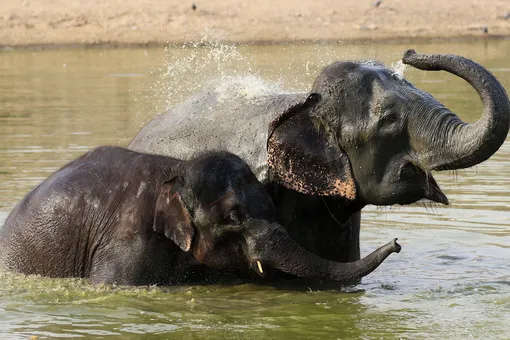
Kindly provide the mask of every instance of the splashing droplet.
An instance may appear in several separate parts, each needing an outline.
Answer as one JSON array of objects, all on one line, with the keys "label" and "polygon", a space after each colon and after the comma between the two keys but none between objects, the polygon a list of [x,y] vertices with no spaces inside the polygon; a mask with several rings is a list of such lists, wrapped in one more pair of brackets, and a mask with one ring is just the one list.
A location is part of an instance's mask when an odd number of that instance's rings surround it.
[{"label": "splashing droplet", "polygon": [[399,61],[391,65],[390,69],[394,72],[394,74],[398,79],[403,80],[405,76],[404,77],[404,73],[406,66],[400,59]]}]

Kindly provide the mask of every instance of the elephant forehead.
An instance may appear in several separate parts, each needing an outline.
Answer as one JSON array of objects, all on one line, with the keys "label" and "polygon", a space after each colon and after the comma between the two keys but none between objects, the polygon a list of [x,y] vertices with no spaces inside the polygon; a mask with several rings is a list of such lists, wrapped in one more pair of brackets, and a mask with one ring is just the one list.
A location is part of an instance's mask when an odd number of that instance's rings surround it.
[{"label": "elephant forehead", "polygon": [[355,93],[357,97],[361,96],[369,99],[373,97],[387,97],[395,93],[397,94],[410,85],[401,75],[392,70],[382,66],[360,66],[360,68],[354,72],[350,72],[347,77],[350,81],[345,86],[350,89],[346,92]]},{"label": "elephant forehead", "polygon": [[359,74],[365,77],[369,77],[373,79],[378,79],[384,82],[387,82],[391,80],[397,81],[401,79],[401,75],[397,74],[397,72],[379,63],[362,62],[360,63]]},{"label": "elephant forehead", "polygon": [[373,116],[379,116],[388,110],[396,108],[403,103],[406,99],[405,94],[395,90],[395,87],[391,88],[386,84],[380,81],[374,81],[372,84],[372,97],[369,102],[371,114]]}]

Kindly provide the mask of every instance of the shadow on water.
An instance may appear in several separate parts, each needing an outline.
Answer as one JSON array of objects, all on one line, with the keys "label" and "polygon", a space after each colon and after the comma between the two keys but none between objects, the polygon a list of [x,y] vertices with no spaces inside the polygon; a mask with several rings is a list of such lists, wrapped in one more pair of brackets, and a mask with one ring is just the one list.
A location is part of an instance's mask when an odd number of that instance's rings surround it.
[{"label": "shadow on water", "polygon": [[[510,330],[507,317],[510,313],[510,194],[510,146],[506,142],[499,152],[488,161],[474,168],[454,173],[445,172],[434,175],[451,201],[451,206],[368,207],[363,211],[362,254],[366,254],[393,237],[398,237],[404,249],[398,256],[393,256],[358,285],[346,288],[321,286],[279,287],[251,284],[168,287],[136,287],[92,286],[84,279],[55,279],[0,273],[0,339],[25,339],[34,334],[41,338],[94,337],[129,339],[267,339],[350,339],[507,338]],[[126,145],[142,126],[156,114],[210,85],[220,83],[227,88],[243,83],[245,96],[263,88],[291,91],[307,91],[321,68],[338,59],[378,59],[396,68],[404,50],[411,48],[423,53],[457,53],[476,60],[493,71],[506,88],[510,88],[510,41],[407,45],[299,45],[234,47],[212,41],[208,44],[183,48],[153,49],[18,51],[0,52],[0,226],[14,205],[34,186],[64,164],[92,147],[105,144]],[[407,68],[400,71],[415,85],[431,93],[467,121],[472,122],[479,118],[481,105],[473,89],[461,80],[442,72],[424,72]]]}]

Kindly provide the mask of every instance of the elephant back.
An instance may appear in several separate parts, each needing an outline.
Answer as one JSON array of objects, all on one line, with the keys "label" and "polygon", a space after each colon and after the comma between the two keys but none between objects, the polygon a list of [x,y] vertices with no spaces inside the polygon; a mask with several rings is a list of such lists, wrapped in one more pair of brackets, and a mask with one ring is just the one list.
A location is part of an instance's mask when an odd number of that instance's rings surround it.
[{"label": "elephant back", "polygon": [[129,144],[128,148],[136,151],[164,155],[186,160],[190,159],[198,153],[206,151],[228,151],[234,153],[244,160],[262,183],[268,183],[267,146],[269,124],[283,112],[287,111],[291,107],[306,100],[309,94],[305,93],[277,93],[262,91],[255,95],[239,89],[235,91],[218,88],[191,97],[183,103],[155,118],[142,128],[135,138]]}]

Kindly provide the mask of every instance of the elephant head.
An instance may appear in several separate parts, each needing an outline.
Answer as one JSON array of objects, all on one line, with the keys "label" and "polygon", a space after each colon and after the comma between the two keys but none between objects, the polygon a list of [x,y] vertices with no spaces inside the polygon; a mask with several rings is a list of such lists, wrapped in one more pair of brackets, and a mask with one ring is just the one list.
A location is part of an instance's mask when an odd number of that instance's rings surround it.
[{"label": "elephant head", "polygon": [[274,222],[276,213],[272,202],[264,187],[256,178],[247,164],[233,154],[216,152],[203,155],[186,163],[182,175],[174,177],[162,185],[157,201],[153,229],[176,243],[183,251],[191,253],[201,264],[212,267],[265,275],[264,268],[274,270],[282,271],[295,276],[316,279],[325,279],[343,282],[357,280],[373,271],[393,252],[399,252],[401,248],[394,240],[359,261],[348,263],[339,263],[322,259],[299,246],[287,233],[283,227]]},{"label": "elephant head", "polygon": [[499,149],[508,134],[509,126],[510,104],[504,88],[492,74],[480,65],[463,57],[452,55],[420,55],[410,50],[404,53],[403,62],[423,70],[444,70],[465,79],[478,92],[483,104],[483,112],[481,118],[473,124],[467,124],[429,94],[417,88],[381,64],[374,62],[337,62],[325,68],[316,79],[310,94],[306,99],[288,106],[270,125],[268,143],[268,163],[278,182],[287,187],[309,195],[340,196],[367,204],[385,205],[396,204],[409,204],[424,198],[444,204],[449,203],[431,174],[432,170],[460,169],[473,166],[487,159]]}]

